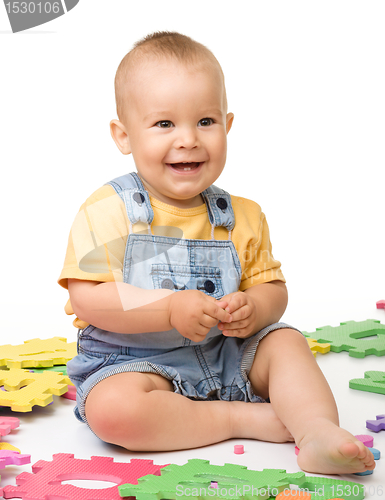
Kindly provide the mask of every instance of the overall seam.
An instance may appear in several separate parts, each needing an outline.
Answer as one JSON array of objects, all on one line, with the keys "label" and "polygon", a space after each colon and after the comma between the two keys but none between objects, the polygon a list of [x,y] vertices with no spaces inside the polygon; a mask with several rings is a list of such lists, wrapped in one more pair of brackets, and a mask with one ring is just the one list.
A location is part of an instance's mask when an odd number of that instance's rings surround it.
[{"label": "overall seam", "polygon": [[209,384],[211,391],[213,390],[217,390],[218,388],[216,384],[215,385],[215,380],[213,375],[204,357],[202,350],[200,346],[195,346],[193,349],[196,356],[196,358],[202,371],[204,376],[204,380]]}]

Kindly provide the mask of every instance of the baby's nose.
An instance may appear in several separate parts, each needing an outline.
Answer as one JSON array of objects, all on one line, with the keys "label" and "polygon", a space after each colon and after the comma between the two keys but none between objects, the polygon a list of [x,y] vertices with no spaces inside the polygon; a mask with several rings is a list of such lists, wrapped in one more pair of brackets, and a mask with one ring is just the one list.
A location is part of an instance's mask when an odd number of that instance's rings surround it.
[{"label": "baby's nose", "polygon": [[195,128],[185,127],[179,130],[179,132],[177,140],[175,146],[177,148],[183,148],[190,149],[194,148],[198,146],[198,139],[197,134]]}]

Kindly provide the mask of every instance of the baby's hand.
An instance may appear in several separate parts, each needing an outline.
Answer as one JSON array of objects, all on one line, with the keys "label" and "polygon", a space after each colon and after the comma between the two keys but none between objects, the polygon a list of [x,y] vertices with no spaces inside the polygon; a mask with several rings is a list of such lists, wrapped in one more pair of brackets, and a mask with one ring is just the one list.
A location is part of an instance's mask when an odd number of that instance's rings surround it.
[{"label": "baby's hand", "polygon": [[231,323],[223,321],[218,324],[218,328],[222,331],[223,335],[231,337],[247,338],[254,334],[254,327],[257,317],[257,313],[255,303],[249,295],[243,292],[235,292],[224,296],[221,300],[228,302],[228,306],[224,309],[231,314],[232,319]]},{"label": "baby's hand", "polygon": [[217,325],[220,320],[227,323],[231,322],[231,316],[225,309],[229,302],[223,300],[219,301],[198,290],[184,290],[173,293],[171,297],[169,311],[170,324],[183,336],[195,342],[199,342],[203,340],[211,328]]}]

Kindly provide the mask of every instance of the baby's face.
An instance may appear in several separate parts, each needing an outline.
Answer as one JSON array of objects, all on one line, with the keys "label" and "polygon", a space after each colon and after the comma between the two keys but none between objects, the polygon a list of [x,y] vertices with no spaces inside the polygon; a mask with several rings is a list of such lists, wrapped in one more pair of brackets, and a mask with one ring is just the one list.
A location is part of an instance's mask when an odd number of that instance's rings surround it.
[{"label": "baby's face", "polygon": [[227,145],[227,133],[231,126],[233,115],[227,114],[224,85],[220,70],[213,64],[187,66],[175,60],[164,59],[150,61],[136,69],[127,89],[130,104],[127,110],[124,125],[128,136],[129,148],[133,155],[138,172],[150,194],[165,203],[182,208],[189,208],[203,204],[200,193],[212,184],[220,175],[225,165]]}]

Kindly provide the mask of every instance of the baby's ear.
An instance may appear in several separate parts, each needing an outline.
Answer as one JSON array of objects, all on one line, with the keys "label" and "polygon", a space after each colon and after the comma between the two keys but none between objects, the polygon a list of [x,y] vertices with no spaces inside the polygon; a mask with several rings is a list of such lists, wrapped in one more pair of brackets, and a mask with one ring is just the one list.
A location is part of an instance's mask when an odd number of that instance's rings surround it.
[{"label": "baby's ear", "polygon": [[226,132],[229,133],[230,129],[231,129],[234,118],[234,114],[232,113],[228,113],[226,117]]},{"label": "baby's ear", "polygon": [[110,123],[110,129],[111,135],[114,141],[121,152],[126,155],[131,153],[130,143],[126,129],[122,122],[118,120],[112,120]]}]

